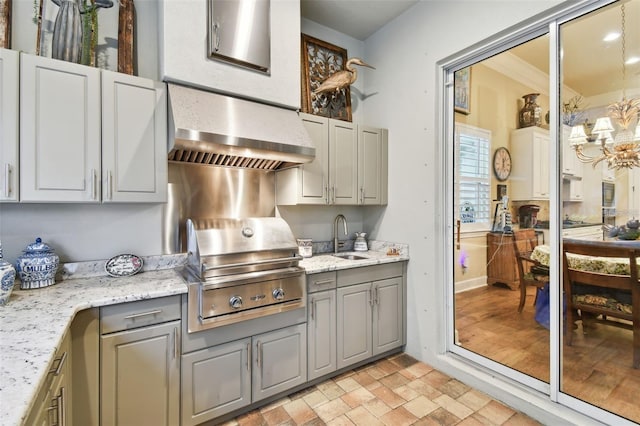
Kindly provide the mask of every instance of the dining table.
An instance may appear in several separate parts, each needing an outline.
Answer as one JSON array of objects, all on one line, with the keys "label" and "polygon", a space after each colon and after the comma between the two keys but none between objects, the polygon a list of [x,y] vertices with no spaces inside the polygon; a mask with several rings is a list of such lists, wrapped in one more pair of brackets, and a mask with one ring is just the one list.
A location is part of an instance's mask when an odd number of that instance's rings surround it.
[{"label": "dining table", "polygon": [[[574,269],[605,274],[618,275],[630,275],[630,267],[628,258],[606,258],[594,256],[572,254],[568,253],[567,258],[570,267]],[[546,266],[550,266],[550,246],[542,244],[535,247],[531,255],[532,259],[537,261]],[[616,242],[611,243],[616,245]]]}]

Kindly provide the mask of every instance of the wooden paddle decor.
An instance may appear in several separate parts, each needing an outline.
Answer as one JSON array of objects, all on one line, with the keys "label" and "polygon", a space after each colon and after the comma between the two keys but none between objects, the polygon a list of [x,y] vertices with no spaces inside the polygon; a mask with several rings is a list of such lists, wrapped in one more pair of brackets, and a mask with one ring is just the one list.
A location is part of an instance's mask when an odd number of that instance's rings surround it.
[{"label": "wooden paddle decor", "polygon": [[11,16],[12,0],[0,0],[0,48],[11,48]]},{"label": "wooden paddle decor", "polygon": [[119,15],[118,38],[118,72],[133,75],[134,73],[133,64],[134,46],[134,23],[135,15],[134,0],[119,0]]}]

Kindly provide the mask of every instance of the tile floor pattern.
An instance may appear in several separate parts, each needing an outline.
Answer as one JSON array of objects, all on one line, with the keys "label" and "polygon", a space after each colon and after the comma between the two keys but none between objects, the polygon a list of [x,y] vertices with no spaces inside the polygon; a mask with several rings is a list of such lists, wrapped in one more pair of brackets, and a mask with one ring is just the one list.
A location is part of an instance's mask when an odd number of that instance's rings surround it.
[{"label": "tile floor pattern", "polygon": [[405,354],[397,354],[351,371],[281,399],[269,405],[245,414],[223,424],[225,426],[242,426],[301,425],[308,426],[329,425],[333,426],[352,425],[373,426],[380,425],[393,426],[416,425],[503,425],[520,426],[541,424],[529,417],[508,407],[484,394],[467,386],[460,382]]}]

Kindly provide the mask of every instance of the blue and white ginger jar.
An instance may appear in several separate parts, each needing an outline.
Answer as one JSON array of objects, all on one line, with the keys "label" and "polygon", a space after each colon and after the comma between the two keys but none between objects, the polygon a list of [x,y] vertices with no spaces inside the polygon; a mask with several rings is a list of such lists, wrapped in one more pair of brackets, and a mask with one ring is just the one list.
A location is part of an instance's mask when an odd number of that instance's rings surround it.
[{"label": "blue and white ginger jar", "polygon": [[47,244],[42,242],[41,238],[38,237],[34,243],[28,245],[16,262],[16,270],[21,282],[21,289],[30,289],[46,287],[55,284],[55,277],[59,263],[59,258]]},{"label": "blue and white ginger jar", "polygon": [[3,260],[1,242],[0,245],[0,305],[6,304],[12,292],[15,280],[16,271],[11,264]]}]

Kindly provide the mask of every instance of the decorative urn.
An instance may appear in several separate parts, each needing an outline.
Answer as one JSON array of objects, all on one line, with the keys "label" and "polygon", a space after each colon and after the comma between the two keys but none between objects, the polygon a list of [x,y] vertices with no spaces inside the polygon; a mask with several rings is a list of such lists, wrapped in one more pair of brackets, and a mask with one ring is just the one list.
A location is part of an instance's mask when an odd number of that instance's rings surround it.
[{"label": "decorative urn", "polygon": [[3,260],[1,242],[0,245],[0,305],[6,304],[11,294],[14,285],[16,272],[11,264]]},{"label": "decorative urn", "polygon": [[537,97],[540,95],[537,93],[532,93],[522,96],[525,102],[523,108],[519,112],[519,128],[522,128],[541,125],[541,110],[540,106],[536,103]]},{"label": "decorative urn", "polygon": [[46,287],[55,284],[55,277],[59,263],[59,258],[47,244],[42,242],[41,238],[37,237],[34,243],[28,245],[21,256],[16,261],[16,270],[21,282],[21,289],[30,289]]}]

